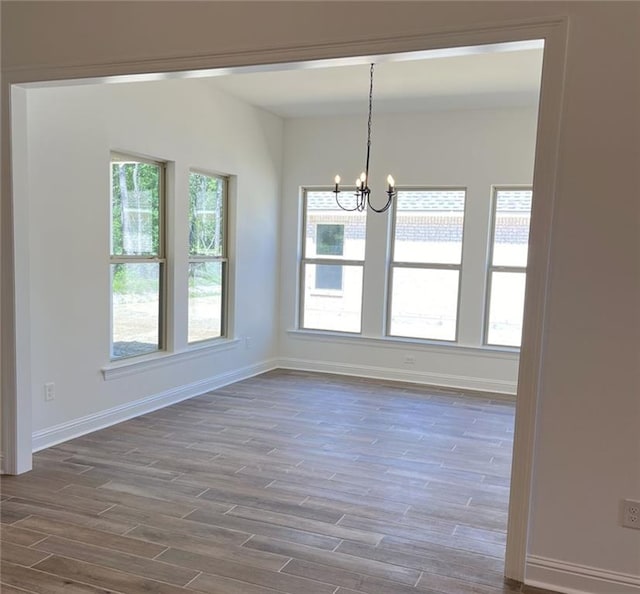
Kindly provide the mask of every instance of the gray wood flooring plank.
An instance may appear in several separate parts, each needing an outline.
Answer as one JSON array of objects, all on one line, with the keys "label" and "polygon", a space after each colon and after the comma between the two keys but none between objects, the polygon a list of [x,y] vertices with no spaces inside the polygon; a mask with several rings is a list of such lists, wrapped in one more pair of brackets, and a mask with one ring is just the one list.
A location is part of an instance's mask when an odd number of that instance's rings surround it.
[{"label": "gray wood flooring plank", "polygon": [[[204,584],[218,584],[220,578],[226,578],[279,592],[290,594],[333,594],[336,587],[324,581],[311,580],[281,572],[267,570],[229,561],[211,559],[203,570],[205,572],[189,585],[196,590]],[[247,588],[247,592],[251,590]]]},{"label": "gray wood flooring plank", "polygon": [[20,522],[19,526],[41,532],[89,544],[99,543],[103,546],[114,550],[137,555],[143,557],[152,558],[164,551],[165,547],[126,536],[112,534],[93,529],[51,520],[34,516],[32,516]]},{"label": "gray wood flooring plank", "polygon": [[0,558],[4,561],[27,567],[34,565],[48,556],[48,553],[44,553],[27,547],[7,542],[3,542],[0,548]]},{"label": "gray wood flooring plank", "polygon": [[415,585],[421,574],[419,570],[399,566],[375,560],[356,557],[332,551],[324,551],[306,546],[293,544],[264,537],[255,536],[244,544],[245,547],[291,556],[292,558],[306,560],[332,567],[360,573],[407,585]]},{"label": "gray wood flooring plank", "polygon": [[38,594],[114,594],[113,590],[93,586],[64,577],[62,577],[32,568],[28,568],[6,562],[0,566],[0,575],[2,576],[3,592],[6,585]]},{"label": "gray wood flooring plank", "polygon": [[291,558],[281,555],[249,549],[245,547],[209,547],[205,555],[192,551],[179,549],[171,547],[155,559],[175,565],[200,571],[207,571],[211,563],[219,561],[228,561],[245,564],[253,568],[279,572]]},{"label": "gray wood flooring plank", "polygon": [[120,552],[100,546],[95,546],[80,542],[52,536],[37,544],[33,548],[47,553],[82,561],[136,575],[142,577],[169,583],[174,585],[183,586],[195,578],[200,572],[141,557]]},{"label": "gray wood flooring plank", "polygon": [[109,590],[114,590],[123,594],[139,594],[143,592],[154,592],[154,594],[185,594],[184,589],[157,581],[139,577],[132,574],[113,570],[104,566],[87,563],[73,559],[59,557],[54,555],[35,565],[33,569],[39,570],[66,579],[74,580]]}]

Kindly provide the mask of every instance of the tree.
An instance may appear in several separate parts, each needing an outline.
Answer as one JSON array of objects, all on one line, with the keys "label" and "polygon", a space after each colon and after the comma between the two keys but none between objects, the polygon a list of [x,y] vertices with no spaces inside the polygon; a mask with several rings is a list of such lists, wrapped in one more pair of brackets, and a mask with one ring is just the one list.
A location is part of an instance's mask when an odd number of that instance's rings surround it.
[{"label": "tree", "polygon": [[223,191],[222,182],[218,178],[195,173],[191,173],[189,182],[190,186],[190,242],[189,251],[191,255],[214,256],[222,256],[222,235],[223,231],[222,208]]}]

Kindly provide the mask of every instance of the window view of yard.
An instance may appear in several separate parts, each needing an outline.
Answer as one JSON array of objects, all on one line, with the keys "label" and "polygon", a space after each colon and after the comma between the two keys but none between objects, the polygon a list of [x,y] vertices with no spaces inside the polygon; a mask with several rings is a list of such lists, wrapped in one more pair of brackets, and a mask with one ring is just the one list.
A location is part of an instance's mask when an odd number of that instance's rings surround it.
[{"label": "window view of yard", "polygon": [[[111,359],[117,359],[151,353],[164,348],[164,327],[166,314],[164,222],[164,164],[125,155],[113,154],[111,161],[111,337]],[[226,178],[190,171],[189,179],[188,310],[188,342],[197,342],[223,336],[225,331],[224,300],[227,269],[226,247]]]},{"label": "window view of yard", "polygon": [[362,294],[366,227],[366,213],[344,211],[337,206],[333,192],[319,191],[305,191],[305,215],[303,277],[303,303],[301,324],[303,328],[358,333],[361,328]]},{"label": "window view of yard", "polygon": [[491,280],[491,297],[489,303],[487,338],[488,344],[506,346],[520,347],[521,341],[526,274],[522,272],[493,272]]},{"label": "window view of yard", "polygon": [[112,330],[113,334],[112,353],[113,358],[118,358],[144,354],[156,351],[159,347],[160,289],[160,265],[155,263],[144,264],[130,263],[112,264]]},{"label": "window view of yard", "polygon": [[494,193],[494,206],[492,250],[488,281],[489,289],[487,330],[485,341],[490,345],[519,347],[521,343],[529,232],[531,214],[532,190],[496,189]]},{"label": "window view of yard", "polygon": [[111,319],[112,334],[111,357],[115,359],[157,351],[162,347],[162,321],[161,299],[164,271],[164,241],[161,222],[164,166],[160,163],[149,162],[126,156],[112,155],[111,170],[111,259],[112,314]]},{"label": "window view of yard", "polygon": [[223,336],[225,332],[224,315],[224,294],[226,283],[227,266],[226,251],[226,178],[194,172],[190,172],[189,179],[189,249],[188,314],[188,343],[212,339]]},{"label": "window view of yard", "polygon": [[395,223],[393,233],[393,260],[391,268],[391,311],[388,333],[393,336],[452,341],[456,340],[457,332],[458,292],[461,265],[465,202],[465,190],[424,189],[426,190],[399,190],[395,205]]},{"label": "window view of yard", "polygon": [[[466,194],[462,189],[399,190],[394,206],[388,293],[389,307],[387,335],[407,338],[456,341]],[[163,212],[164,207],[163,164],[114,155],[111,167],[111,217],[112,359],[152,353],[164,348],[163,326],[166,314]],[[305,191],[304,255],[301,265],[301,328],[353,333],[361,332],[366,223],[366,213],[342,211],[336,204],[333,191]],[[190,344],[226,335],[225,302],[227,269],[226,246],[226,178],[191,171],[189,177],[189,214],[187,338]],[[531,199],[531,190],[498,189],[494,192],[490,258],[488,265],[485,342],[490,345],[519,347],[521,339]]]},{"label": "window view of yard", "polygon": [[194,262],[189,264],[188,325],[188,342],[195,342],[220,337],[222,333],[222,293],[223,279],[222,262]]},{"label": "window view of yard", "polygon": [[[388,293],[389,311],[387,335],[405,338],[456,341],[461,277],[466,191],[462,189],[436,189],[399,190],[394,206]],[[366,223],[366,213],[345,212],[336,205],[333,192],[306,190],[304,198],[304,252],[301,271],[301,328],[358,333],[361,327]],[[493,216],[490,234],[491,247],[488,265],[485,343],[498,346],[520,346],[521,338],[531,202],[531,189],[496,189],[493,196]]]}]

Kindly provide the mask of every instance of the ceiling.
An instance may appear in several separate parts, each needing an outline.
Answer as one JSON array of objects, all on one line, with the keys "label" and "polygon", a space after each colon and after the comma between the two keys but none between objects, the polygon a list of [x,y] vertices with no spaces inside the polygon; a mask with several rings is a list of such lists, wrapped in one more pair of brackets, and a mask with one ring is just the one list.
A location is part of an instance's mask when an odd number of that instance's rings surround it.
[{"label": "ceiling", "polygon": [[268,67],[210,72],[210,84],[238,98],[285,118],[356,114],[368,112],[369,63],[374,61],[374,112],[398,112],[538,105],[543,50],[541,40],[468,48],[459,48],[383,56],[272,66]]}]

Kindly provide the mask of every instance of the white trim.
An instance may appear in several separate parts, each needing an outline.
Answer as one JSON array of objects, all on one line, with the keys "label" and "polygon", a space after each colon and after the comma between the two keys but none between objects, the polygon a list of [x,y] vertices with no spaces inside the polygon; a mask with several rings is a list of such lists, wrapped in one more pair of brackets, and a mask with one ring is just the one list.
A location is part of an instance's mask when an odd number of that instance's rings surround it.
[{"label": "white trim", "polygon": [[516,382],[512,382],[500,380],[490,380],[468,376],[443,374],[428,372],[372,366],[292,358],[279,358],[278,363],[278,368],[306,371],[330,373],[342,375],[407,382],[435,386],[501,394],[512,397],[516,392]]},{"label": "white trim", "polygon": [[551,261],[551,247],[559,165],[565,84],[565,76],[568,36],[568,16],[546,26],[544,33],[545,45],[543,61],[540,102],[537,125],[532,204],[523,327],[518,375],[519,381],[516,402],[516,407],[505,560],[505,577],[520,582],[524,581],[530,531],[531,502],[538,407],[543,387],[541,377],[544,363],[546,332],[548,323],[546,306],[549,289]]},{"label": "white trim", "polygon": [[256,48],[197,54],[96,62],[69,61],[63,64],[12,66],[4,69],[8,83],[35,86],[45,86],[49,84],[95,84],[108,80],[112,82],[139,82],[206,75],[220,75],[238,72],[251,72],[261,67],[296,67],[326,61],[328,65],[368,63],[372,55],[392,58],[396,54],[434,50],[445,51],[449,48],[518,42],[529,42],[544,38],[548,28],[566,20],[562,17],[544,15],[504,20],[494,24],[473,24],[466,26],[443,27],[440,31],[427,31],[404,35],[368,37],[361,39],[290,45],[266,45]]},{"label": "white trim", "polygon": [[209,378],[178,387],[131,402],[89,415],[42,430],[34,432],[32,436],[32,451],[36,452],[60,443],[124,421],[182,401],[221,387],[276,369],[275,360],[267,360],[262,362]]},{"label": "white trim", "polygon": [[[28,224],[29,214],[29,201],[25,199],[29,191],[28,139],[19,130],[27,130],[27,97],[24,90],[16,87],[8,88],[2,87],[2,102],[4,106],[10,105],[10,113],[2,112],[3,141],[11,144],[5,148],[3,143],[2,177],[9,186],[2,188],[3,203],[5,192],[23,198],[12,201],[13,209],[3,210],[2,218],[9,214],[9,223],[2,225],[2,283],[3,293],[0,300],[2,306],[1,321],[1,368],[2,434],[4,459],[3,472],[10,474],[19,474],[32,470],[31,443],[32,417],[31,386],[31,368],[32,360],[31,337],[30,259],[29,244],[30,228]],[[12,258],[12,264],[5,263],[5,258]]]},{"label": "white trim", "polygon": [[140,357],[135,357],[113,362],[101,369],[105,381],[116,379],[172,364],[188,361],[208,355],[212,353],[236,348],[240,342],[238,338],[227,340],[223,340],[191,347],[183,351],[172,353],[168,353],[162,352]]},{"label": "white trim", "polygon": [[640,575],[636,575],[614,572],[584,565],[565,562],[534,555],[527,555],[525,585],[552,590],[566,594],[638,594],[640,590]]},{"label": "white trim", "polygon": [[409,350],[442,354],[462,354],[469,356],[513,361],[517,361],[520,355],[519,349],[515,349],[490,346],[472,346],[449,342],[444,342],[396,337],[372,337],[354,334],[324,331],[317,331],[305,329],[291,329],[286,331],[290,338],[309,340],[315,342],[338,342],[362,345],[368,347],[388,348],[401,347],[404,352]]}]

